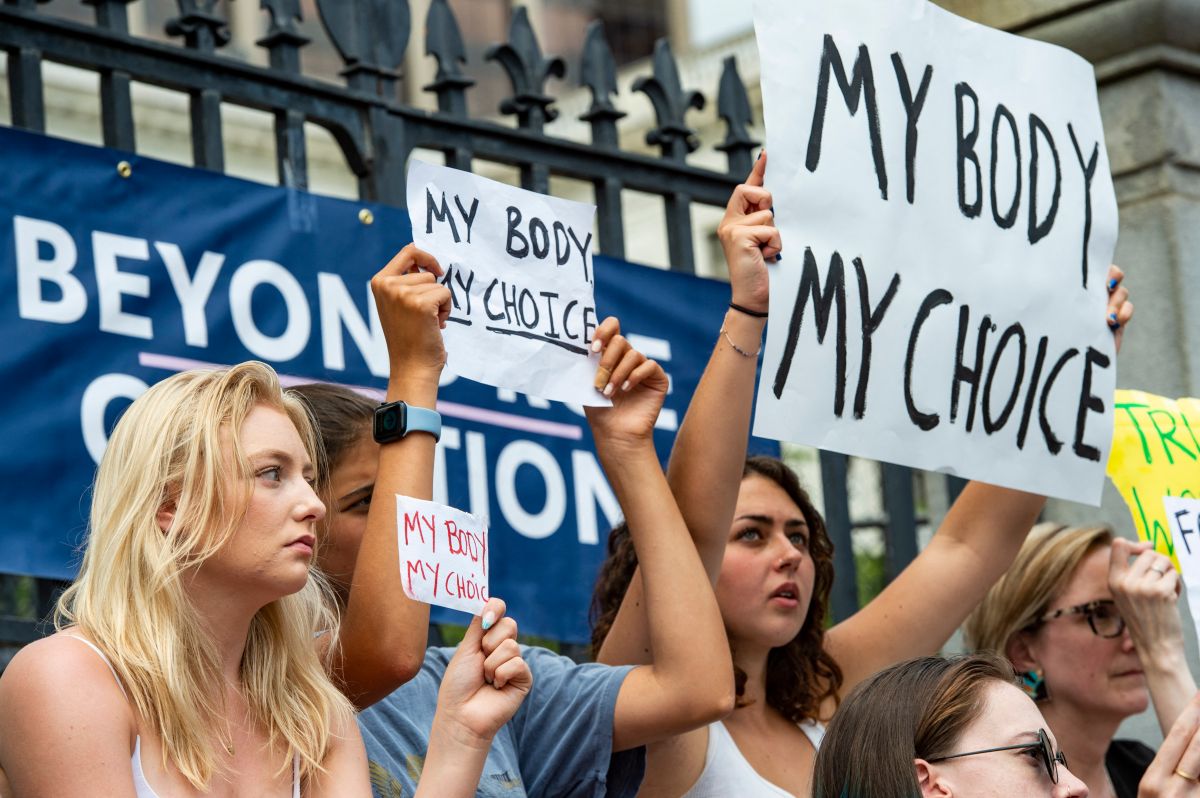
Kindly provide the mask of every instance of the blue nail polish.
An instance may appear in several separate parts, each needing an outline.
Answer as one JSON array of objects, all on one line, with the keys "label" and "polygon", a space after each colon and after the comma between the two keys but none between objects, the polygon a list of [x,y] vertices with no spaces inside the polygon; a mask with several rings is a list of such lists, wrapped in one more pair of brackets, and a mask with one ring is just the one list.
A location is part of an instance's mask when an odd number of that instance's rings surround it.
[{"label": "blue nail polish", "polygon": [[1115,313],[1111,313],[1108,317],[1111,323],[1116,323],[1117,321],[1117,314]]},{"label": "blue nail polish", "polygon": [[760,149],[760,152],[757,158],[756,157],[756,161],[761,160],[763,153]]},{"label": "blue nail polish", "polygon": [[1121,326],[1119,322],[1114,321],[1109,323],[1110,329],[1114,332],[1120,329]]},{"label": "blue nail polish", "polygon": [[1112,277],[1108,284],[1108,291],[1111,293],[1115,288],[1118,284],[1118,279]]},{"label": "blue nail polish", "polygon": [[773,206],[771,206],[770,211],[773,217],[775,214],[775,210]]},{"label": "blue nail polish", "polygon": [[775,262],[780,262],[782,259],[782,255],[783,254],[779,253],[775,256]]}]

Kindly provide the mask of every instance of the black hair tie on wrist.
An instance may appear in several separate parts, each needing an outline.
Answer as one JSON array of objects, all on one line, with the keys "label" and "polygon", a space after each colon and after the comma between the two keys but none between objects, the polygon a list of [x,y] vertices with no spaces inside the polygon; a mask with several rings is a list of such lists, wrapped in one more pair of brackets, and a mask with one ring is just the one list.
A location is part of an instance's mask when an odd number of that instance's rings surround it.
[{"label": "black hair tie on wrist", "polygon": [[739,312],[755,318],[768,318],[768,312],[755,311],[732,302],[730,302],[728,307]]}]

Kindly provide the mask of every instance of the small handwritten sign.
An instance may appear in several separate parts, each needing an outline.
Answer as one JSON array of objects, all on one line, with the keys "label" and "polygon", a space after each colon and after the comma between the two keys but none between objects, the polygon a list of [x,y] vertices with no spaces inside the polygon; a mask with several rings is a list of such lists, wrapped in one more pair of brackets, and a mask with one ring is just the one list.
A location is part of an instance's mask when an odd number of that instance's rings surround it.
[{"label": "small handwritten sign", "polygon": [[488,531],[486,522],[478,516],[433,502],[397,495],[397,523],[400,572],[404,594],[414,600],[478,615],[489,597]]},{"label": "small handwritten sign", "polygon": [[1174,550],[1186,591],[1191,614],[1197,625],[1197,631],[1200,635],[1200,499],[1169,497],[1163,497],[1163,504],[1171,538],[1174,542]]},{"label": "small handwritten sign", "polygon": [[1152,542],[1157,550],[1173,558],[1178,556],[1179,538],[1171,534],[1170,520],[1158,502],[1159,497],[1200,498],[1200,400],[1187,398],[1173,400],[1141,391],[1121,389],[1115,392],[1113,403],[1115,410],[1113,443],[1107,467],[1107,473],[1126,501],[1140,538]]},{"label": "small handwritten sign", "polygon": [[611,404],[591,386],[599,356],[589,350],[598,321],[594,298],[592,252],[594,206],[519,189],[463,171],[414,161],[408,170],[407,197],[414,242],[438,258],[445,272],[439,281],[451,291],[452,309],[444,335],[448,370],[459,376],[546,399],[596,406]]}]

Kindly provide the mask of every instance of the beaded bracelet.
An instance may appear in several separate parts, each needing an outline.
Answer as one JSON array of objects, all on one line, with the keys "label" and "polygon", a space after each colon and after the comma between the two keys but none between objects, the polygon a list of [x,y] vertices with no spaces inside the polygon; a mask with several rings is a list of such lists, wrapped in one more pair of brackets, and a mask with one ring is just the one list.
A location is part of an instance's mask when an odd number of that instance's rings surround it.
[{"label": "beaded bracelet", "polygon": [[752,353],[741,348],[732,340],[727,332],[725,327],[722,327],[720,331],[727,342],[735,352],[744,357],[749,358],[756,358],[761,351],[761,346],[759,350]]}]

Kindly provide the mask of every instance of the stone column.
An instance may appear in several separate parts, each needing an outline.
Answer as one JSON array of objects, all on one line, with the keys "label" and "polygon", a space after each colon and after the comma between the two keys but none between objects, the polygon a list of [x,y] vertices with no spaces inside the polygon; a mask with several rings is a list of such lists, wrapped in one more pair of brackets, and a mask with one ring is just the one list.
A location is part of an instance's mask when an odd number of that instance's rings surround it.
[{"label": "stone column", "polygon": [[[939,4],[955,13],[990,26],[1067,47],[1090,61],[1095,66],[1109,159],[1120,212],[1120,236],[1114,260],[1125,269],[1137,317],[1123,347],[1118,368],[1118,385],[1173,397],[1200,395],[1200,0],[939,0]],[[1051,500],[1045,517],[1070,523],[1108,522],[1123,535],[1135,537],[1129,513],[1116,490],[1108,484],[1101,509]],[[1151,711],[1128,722],[1121,731],[1156,743],[1160,736]],[[1198,663],[1194,630],[1184,609],[1190,662]]]}]

